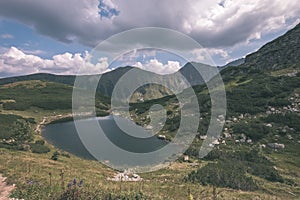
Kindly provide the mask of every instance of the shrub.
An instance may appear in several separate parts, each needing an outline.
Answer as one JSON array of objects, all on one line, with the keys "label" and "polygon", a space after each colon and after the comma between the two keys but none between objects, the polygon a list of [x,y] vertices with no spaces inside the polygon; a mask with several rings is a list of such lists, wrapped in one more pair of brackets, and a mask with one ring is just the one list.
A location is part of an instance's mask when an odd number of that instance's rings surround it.
[{"label": "shrub", "polygon": [[58,151],[55,151],[51,157],[51,160],[57,161],[59,156],[60,155]]},{"label": "shrub", "polygon": [[35,153],[41,154],[50,152],[50,148],[44,145],[38,144],[34,143],[36,144],[30,144],[31,150],[34,154]]},{"label": "shrub", "polygon": [[37,140],[35,143],[35,144],[40,145],[44,145],[45,143],[45,141],[43,140]]},{"label": "shrub", "polygon": [[[235,151],[235,152],[216,149],[212,151],[204,158],[205,160],[216,161],[218,165],[214,166],[210,166],[213,168],[230,167],[234,170],[240,170],[236,173],[243,173],[239,175],[243,180],[242,174],[248,173],[265,179],[274,182],[283,182],[284,180],[277,171],[273,168],[273,163],[263,156],[258,153],[260,152],[256,149],[252,149],[248,150],[246,149]],[[222,175],[219,176],[228,176],[227,173],[230,173],[226,170],[232,170],[230,169],[223,169],[218,172]],[[229,185],[225,187],[230,187],[236,189],[234,185],[227,184]],[[215,186],[220,186],[221,183],[217,182],[216,181]],[[208,171],[205,169],[207,173],[213,173],[213,171]],[[213,177],[216,175],[208,174]],[[230,166],[230,162],[231,164],[237,166]],[[198,170],[202,171],[202,168]],[[205,177],[201,177],[202,180]],[[209,183],[212,184],[214,183]]]},{"label": "shrub", "polygon": [[300,131],[300,125],[299,120],[300,122],[300,116],[294,113],[289,113],[284,115],[282,114],[273,114],[269,115],[265,118],[262,120],[267,123],[271,123],[272,122],[277,123],[283,126],[288,126],[297,130],[298,131]]},{"label": "shrub", "polygon": [[255,141],[257,141],[261,139],[266,136],[266,135],[270,133],[270,128],[269,128],[265,126],[261,123],[256,122],[252,122],[247,124],[245,122],[241,122],[237,124],[233,127],[233,133],[243,133],[248,137]]},{"label": "shrub", "polygon": [[251,191],[257,189],[258,187],[255,183],[251,177],[245,175],[246,169],[242,163],[238,162],[234,162],[222,160],[216,163],[210,163],[204,167],[190,173],[186,179],[188,181],[195,183],[200,183],[203,185],[212,185],[220,187],[228,187],[234,189],[247,190]]}]

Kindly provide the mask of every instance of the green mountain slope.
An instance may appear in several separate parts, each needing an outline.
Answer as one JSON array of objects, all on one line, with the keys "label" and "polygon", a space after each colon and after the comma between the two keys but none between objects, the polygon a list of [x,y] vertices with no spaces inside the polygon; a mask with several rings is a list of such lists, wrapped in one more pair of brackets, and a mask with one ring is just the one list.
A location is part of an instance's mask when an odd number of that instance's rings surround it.
[{"label": "green mountain slope", "polygon": [[[97,88],[97,92],[101,95],[110,97],[116,84],[121,77],[127,72],[132,69],[136,69],[140,71],[141,76],[149,76],[162,77],[162,76],[146,71],[131,67],[120,67],[115,70],[111,71],[102,75]],[[12,77],[0,79],[0,85],[3,85],[23,81],[31,81],[35,80],[52,82],[56,83],[65,84],[73,87],[76,76],[72,75],[58,75],[41,73],[39,74],[35,74],[16,77]],[[132,101],[137,101],[143,99],[147,100],[148,99],[160,98],[171,93],[170,91],[163,87],[153,86],[155,87],[150,87],[146,85],[138,90],[132,98]],[[86,78],[86,85],[93,84],[95,79],[97,79],[100,75],[87,75],[85,76],[80,76]],[[170,78],[170,83],[172,80]],[[137,79],[140,77],[136,77]]]},{"label": "green mountain slope", "polygon": [[[63,84],[51,82],[41,81],[23,81],[0,86],[0,102],[4,110],[27,110],[34,107],[46,110],[72,110],[72,93],[73,89],[71,86]],[[97,101],[102,103],[104,105],[109,105],[109,99],[103,96],[97,95]]]},{"label": "green mountain slope", "polygon": [[254,67],[261,70],[274,70],[291,67],[295,67],[300,68],[300,23],[297,26],[282,36],[276,39],[265,45],[256,52],[247,56],[245,61],[245,65],[250,67]]},{"label": "green mountain slope", "polygon": [[[229,67],[221,71],[227,95],[227,113],[224,130],[215,145],[215,149],[205,158],[199,162],[209,161],[209,164],[194,171],[185,177],[186,181],[198,184],[246,190],[267,190],[271,188],[278,193],[288,190],[293,194],[288,198],[300,195],[300,155],[298,150],[300,139],[300,80],[299,65],[300,55],[299,25],[293,29],[277,39],[267,44],[256,52],[246,57],[245,64]],[[180,123],[176,96],[169,96],[168,98],[158,99],[139,104],[132,104],[131,112],[137,124],[145,126],[149,123],[148,116],[148,108],[155,104],[161,104],[167,109],[168,116],[167,123],[159,133],[170,139],[175,135]],[[196,160],[203,140],[201,135],[205,135],[209,126],[211,102],[209,94],[205,85],[194,86],[198,100],[201,113],[198,130],[199,134],[185,154]]]},{"label": "green mountain slope", "polygon": [[[158,80],[161,80],[168,85],[177,87],[178,82],[176,77],[183,75],[186,79],[191,85],[196,85],[203,84],[204,82],[199,73],[195,70],[193,66],[199,67],[208,66],[203,64],[197,63],[188,63],[179,70],[179,71],[173,74],[165,75],[159,75],[151,72],[128,66],[126,67],[121,67],[114,70],[101,75],[101,78],[98,84],[97,91],[99,94],[110,97],[111,96],[116,84],[122,76],[132,69],[134,69],[138,71],[140,75],[134,78],[144,81],[138,77],[152,77]],[[37,74],[13,77],[4,78],[0,79],[0,85],[18,82],[23,81],[36,80],[52,82],[64,84],[69,85],[73,87],[76,76],[72,75],[59,75],[41,73]],[[136,93],[132,97],[131,101],[135,102],[143,100],[147,100],[161,98],[167,95],[173,94],[170,90],[165,87],[159,86],[154,84],[152,85],[146,85],[138,89]],[[93,81],[99,77],[99,75],[88,75],[84,76],[80,76],[85,78],[88,85],[95,82]]]}]

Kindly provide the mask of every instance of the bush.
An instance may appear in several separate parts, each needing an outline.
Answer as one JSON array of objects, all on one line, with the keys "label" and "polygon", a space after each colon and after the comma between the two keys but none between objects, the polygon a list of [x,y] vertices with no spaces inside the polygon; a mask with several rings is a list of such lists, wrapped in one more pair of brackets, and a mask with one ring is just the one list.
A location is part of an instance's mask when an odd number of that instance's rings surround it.
[{"label": "bush", "polygon": [[248,171],[252,174],[270,181],[273,182],[284,182],[284,180],[280,175],[274,168],[273,166],[269,166],[264,164],[258,163],[249,163],[250,170]]},{"label": "bush", "polygon": [[57,161],[60,154],[58,151],[55,151],[51,157],[51,160]]},{"label": "bush", "polygon": [[[233,152],[229,151],[221,150],[214,149],[216,150],[211,151],[204,159],[206,160],[222,162],[230,162],[239,165],[241,170],[242,168],[243,173],[248,173],[273,182],[283,182],[284,180],[277,171],[273,168],[273,163],[263,156],[258,153],[260,152],[256,149],[248,150],[246,149]],[[227,173],[222,171],[221,171],[223,173]]]},{"label": "bush", "polygon": [[300,122],[300,116],[294,113],[289,113],[284,115],[280,114],[273,114],[269,115],[265,118],[262,120],[267,123],[273,123],[271,122],[277,123],[283,126],[289,126],[290,128],[294,128],[295,130],[300,131],[300,125],[299,120]]},{"label": "bush", "polygon": [[270,128],[263,125],[262,123],[258,122],[251,122],[246,124],[245,122],[240,122],[233,127],[233,133],[238,134],[244,133],[247,137],[253,139],[251,140],[257,141],[263,138],[268,134],[270,133]]},{"label": "bush", "polygon": [[34,143],[36,144],[30,144],[31,150],[33,153],[42,154],[50,152],[50,148],[44,145],[38,144]]},{"label": "bush", "polygon": [[30,105],[25,103],[19,103],[11,102],[7,102],[3,104],[3,108],[6,110],[16,110],[23,111],[30,108]]},{"label": "bush", "polygon": [[188,181],[195,183],[200,183],[203,185],[213,185],[219,187],[228,187],[234,189],[245,190],[252,191],[258,189],[257,185],[255,183],[252,178],[245,175],[246,170],[244,165],[239,162],[234,162],[222,160],[216,163],[210,163],[204,167],[190,173],[186,179]]},{"label": "bush", "polygon": [[26,143],[27,144],[33,140],[33,135],[31,131],[31,124],[26,119],[16,115],[4,115],[0,114],[0,147],[14,150],[18,150],[25,151],[30,149],[26,148],[25,149]]},{"label": "bush", "polygon": [[35,144],[40,145],[44,145],[45,143],[45,141],[43,140],[37,140],[35,143]]}]

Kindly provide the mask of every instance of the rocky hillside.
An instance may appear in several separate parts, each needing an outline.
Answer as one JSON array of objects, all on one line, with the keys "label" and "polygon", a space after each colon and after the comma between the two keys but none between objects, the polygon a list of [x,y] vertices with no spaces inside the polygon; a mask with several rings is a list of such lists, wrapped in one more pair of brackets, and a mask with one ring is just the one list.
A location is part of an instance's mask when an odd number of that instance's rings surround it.
[{"label": "rocky hillside", "polygon": [[[299,168],[300,164],[299,148],[300,142],[300,128],[299,124],[300,118],[300,79],[299,66],[300,54],[299,25],[292,30],[275,40],[267,44],[256,52],[248,56],[245,63],[241,65],[228,67],[221,72],[224,82],[226,91],[227,111],[226,116],[219,116],[218,120],[224,123],[224,128],[219,137],[207,135],[211,114],[212,101],[205,85],[199,85],[194,87],[202,117],[199,118],[198,135],[185,153],[191,162],[209,163],[199,167],[185,177],[184,181],[199,185],[211,185],[219,188],[224,187],[236,190],[269,192],[277,195],[286,194],[287,196],[278,199],[299,199],[300,172]],[[151,106],[157,104],[163,105],[167,111],[167,119],[165,125],[158,134],[168,140],[172,140],[180,128],[181,123],[180,104],[175,96],[169,96],[164,98],[131,105],[131,115],[137,124],[147,127],[152,113],[148,111]],[[210,137],[214,140],[208,145],[215,148],[204,158],[199,160],[199,150],[206,139]],[[262,197],[261,199],[270,199]]]},{"label": "rocky hillside", "polygon": [[248,66],[257,68],[261,70],[275,70],[290,67],[295,67],[300,68],[300,23],[297,26],[282,36],[268,43],[256,52],[251,54],[247,56],[245,62],[245,66],[250,67]]}]

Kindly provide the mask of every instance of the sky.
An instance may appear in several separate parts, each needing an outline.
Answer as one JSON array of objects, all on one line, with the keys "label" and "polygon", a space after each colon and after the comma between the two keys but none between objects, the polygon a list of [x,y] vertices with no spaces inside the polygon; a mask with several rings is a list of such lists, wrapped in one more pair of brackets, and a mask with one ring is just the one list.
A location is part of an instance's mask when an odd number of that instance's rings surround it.
[{"label": "sky", "polygon": [[[73,74],[85,74],[104,73],[121,66],[130,65],[161,74],[168,74],[176,71],[188,61],[203,62],[207,61],[206,55],[210,55],[214,64],[220,66],[255,51],[268,42],[283,34],[300,22],[300,7],[298,1],[292,0],[198,0],[114,0],[53,0],[49,1],[33,0],[1,0],[0,5],[0,77],[5,77],[36,73]],[[113,60],[105,56],[97,58],[97,62],[92,62],[92,50],[100,43],[117,34],[131,29],[145,27],[159,27],[174,30],[184,34],[201,44],[201,49],[184,48],[193,55],[186,60],[172,52],[155,49],[136,49],[119,56]],[[122,41],[122,45],[129,48],[132,44]],[[139,44],[144,48],[148,45]],[[155,38],[158,42],[160,37]]]}]

